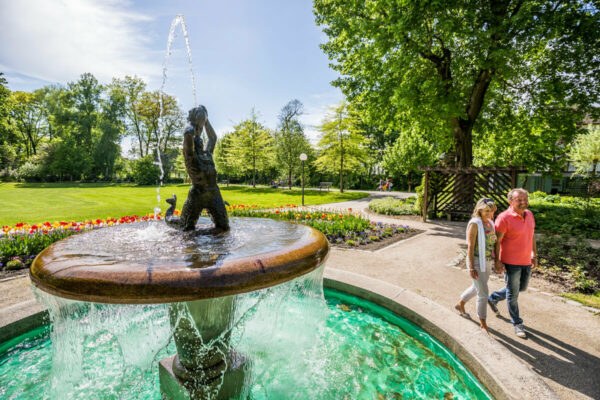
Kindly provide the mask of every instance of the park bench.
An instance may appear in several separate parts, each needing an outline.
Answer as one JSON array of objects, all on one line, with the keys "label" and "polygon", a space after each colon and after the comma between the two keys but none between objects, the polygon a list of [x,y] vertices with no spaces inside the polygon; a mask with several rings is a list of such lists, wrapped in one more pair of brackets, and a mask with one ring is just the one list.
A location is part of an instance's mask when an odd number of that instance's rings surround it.
[{"label": "park bench", "polygon": [[321,190],[323,188],[327,188],[328,192],[330,190],[328,189],[332,186],[332,182],[320,182],[319,186],[319,190]]}]

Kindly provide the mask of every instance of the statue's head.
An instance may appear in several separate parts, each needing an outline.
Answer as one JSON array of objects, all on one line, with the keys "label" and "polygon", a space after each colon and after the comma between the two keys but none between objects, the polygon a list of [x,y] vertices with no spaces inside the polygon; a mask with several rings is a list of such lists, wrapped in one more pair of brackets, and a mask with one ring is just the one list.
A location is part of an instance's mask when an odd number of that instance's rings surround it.
[{"label": "statue's head", "polygon": [[188,116],[188,120],[192,125],[197,126],[204,126],[205,123],[207,119],[207,112],[206,108],[202,105],[199,106],[191,109],[190,110]]}]

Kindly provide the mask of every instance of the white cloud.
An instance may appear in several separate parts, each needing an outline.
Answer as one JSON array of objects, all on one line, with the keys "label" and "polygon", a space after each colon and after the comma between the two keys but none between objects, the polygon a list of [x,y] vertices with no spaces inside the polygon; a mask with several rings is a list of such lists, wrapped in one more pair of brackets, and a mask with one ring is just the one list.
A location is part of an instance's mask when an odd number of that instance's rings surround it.
[{"label": "white cloud", "polygon": [[100,81],[107,82],[113,77],[136,74],[147,80],[160,74],[162,57],[159,52],[150,50],[150,40],[143,31],[143,24],[151,20],[148,16],[128,11],[126,2],[115,0],[106,1],[82,0],[32,0],[24,1],[0,0],[0,67],[2,71],[17,73],[45,81],[62,83],[77,79],[79,75],[85,72],[92,72]]}]

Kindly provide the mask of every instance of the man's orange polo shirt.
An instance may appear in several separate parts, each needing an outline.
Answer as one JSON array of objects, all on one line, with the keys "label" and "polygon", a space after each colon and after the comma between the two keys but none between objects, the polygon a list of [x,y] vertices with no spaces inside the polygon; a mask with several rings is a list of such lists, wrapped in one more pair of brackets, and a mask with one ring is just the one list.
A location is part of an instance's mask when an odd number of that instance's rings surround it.
[{"label": "man's orange polo shirt", "polygon": [[510,207],[499,215],[495,221],[495,228],[497,232],[504,233],[500,246],[500,261],[505,264],[522,265],[531,265],[531,257],[532,253],[533,237],[535,226],[535,221],[531,211],[525,210],[523,217],[517,213]]}]

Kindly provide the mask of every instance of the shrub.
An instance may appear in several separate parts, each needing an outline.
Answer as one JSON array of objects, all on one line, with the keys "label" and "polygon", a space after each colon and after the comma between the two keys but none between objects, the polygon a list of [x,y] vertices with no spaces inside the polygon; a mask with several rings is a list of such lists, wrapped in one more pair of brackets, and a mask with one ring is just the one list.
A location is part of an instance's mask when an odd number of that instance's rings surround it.
[{"label": "shrub", "polygon": [[554,234],[559,234],[582,235],[588,238],[595,239],[600,239],[600,199],[596,198],[583,198],[555,195],[551,195],[541,192],[535,192],[530,195],[530,209],[534,214],[536,222],[536,230],[542,232]]},{"label": "shrub", "polygon": [[537,244],[541,273],[552,279],[559,280],[569,288],[580,292],[589,293],[600,288],[600,250],[592,248],[585,239],[584,237],[573,237],[567,234],[565,235],[547,235],[537,240]]},{"label": "shrub", "polygon": [[160,177],[160,168],[154,164],[154,160],[152,156],[147,156],[135,161],[133,169],[134,181],[139,185],[152,185],[157,184]]},{"label": "shrub", "polygon": [[43,170],[43,166],[39,164],[35,164],[29,161],[23,164],[18,170],[18,174],[19,178],[24,180],[27,182],[36,182],[41,181],[44,175]]},{"label": "shrub", "polygon": [[25,267],[25,265],[21,260],[17,258],[18,259],[13,259],[7,262],[6,265],[6,270],[16,270],[21,269]]},{"label": "shrub", "polygon": [[389,197],[384,198],[376,199],[372,200],[369,204],[369,209],[373,211],[381,214],[390,215],[416,215],[415,208],[416,198],[400,199]]}]

